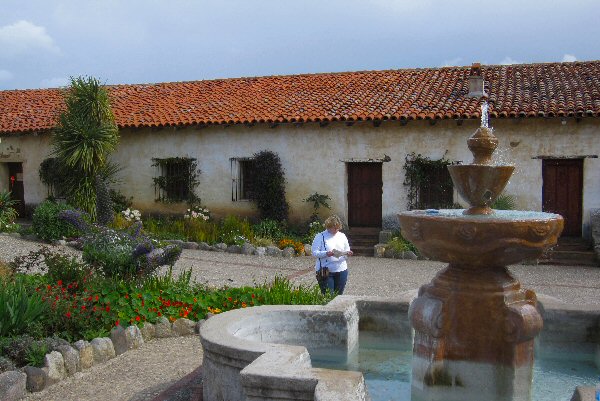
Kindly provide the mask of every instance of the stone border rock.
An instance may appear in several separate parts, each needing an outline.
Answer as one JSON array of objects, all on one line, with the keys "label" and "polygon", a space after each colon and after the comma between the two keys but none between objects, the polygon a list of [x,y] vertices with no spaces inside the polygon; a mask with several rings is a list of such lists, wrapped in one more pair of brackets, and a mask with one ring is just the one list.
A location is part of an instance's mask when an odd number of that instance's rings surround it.
[{"label": "stone border rock", "polygon": [[374,246],[374,258],[386,258],[401,259],[416,260],[420,258],[414,252],[410,251],[406,251],[398,252],[391,249],[387,247],[388,243],[392,238],[392,231],[388,230],[382,230],[379,234],[379,243]]},{"label": "stone border rock", "polygon": [[[283,249],[274,246],[262,247],[255,247],[249,243],[245,243],[241,246],[237,245],[228,245],[224,243],[218,243],[212,246],[204,242],[196,242],[177,240],[165,240],[165,242],[179,246],[183,249],[193,249],[218,252],[224,252],[238,254],[262,256],[285,257],[291,258],[295,256],[295,250],[291,247],[287,247]],[[305,255],[310,256],[310,245],[306,244],[304,246]]]},{"label": "stone border rock", "polygon": [[9,371],[0,374],[0,401],[15,401],[24,397],[27,392],[38,392],[76,373],[107,361],[130,350],[139,348],[146,341],[156,338],[161,338],[183,336],[198,334],[200,326],[205,320],[195,322],[185,318],[178,319],[172,323],[165,317],[161,317],[156,324],[146,323],[141,329],[136,326],[129,326],[125,328],[118,326],[111,330],[110,337],[96,338],[91,341],[79,340],[73,344],[60,346],[45,355],[43,368],[26,366],[18,370]]}]

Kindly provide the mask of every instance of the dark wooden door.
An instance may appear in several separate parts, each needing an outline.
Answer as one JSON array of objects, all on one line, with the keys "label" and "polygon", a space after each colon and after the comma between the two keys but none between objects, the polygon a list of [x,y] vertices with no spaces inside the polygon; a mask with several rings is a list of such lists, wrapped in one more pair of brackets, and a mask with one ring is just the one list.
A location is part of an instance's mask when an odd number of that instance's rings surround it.
[{"label": "dark wooden door", "polygon": [[350,227],[381,227],[382,217],[382,163],[347,163],[348,179],[348,223]]},{"label": "dark wooden door", "polygon": [[580,237],[582,233],[582,202],[583,180],[583,159],[544,159],[542,164],[543,172],[543,211],[559,214],[563,216],[565,223],[562,236],[567,236]]},{"label": "dark wooden door", "polygon": [[11,199],[19,201],[14,207],[17,212],[18,212],[19,216],[23,216],[25,208],[24,199],[23,171],[22,163],[10,162],[12,163],[7,163],[9,172],[9,191],[11,191]]}]

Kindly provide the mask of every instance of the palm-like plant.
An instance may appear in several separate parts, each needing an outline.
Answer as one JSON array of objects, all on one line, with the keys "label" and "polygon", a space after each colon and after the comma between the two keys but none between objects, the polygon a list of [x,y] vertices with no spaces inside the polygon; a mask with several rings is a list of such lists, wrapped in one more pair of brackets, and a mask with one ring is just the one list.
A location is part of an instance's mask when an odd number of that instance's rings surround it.
[{"label": "palm-like plant", "polygon": [[52,140],[53,151],[55,156],[68,172],[63,183],[66,197],[73,205],[87,211],[94,219],[96,212],[95,180],[97,175],[101,175],[107,164],[109,155],[115,149],[119,139],[117,126],[110,105],[108,93],[95,78],[76,77],[71,79],[71,84],[65,99],[66,109],[60,116],[58,125],[54,130]]}]

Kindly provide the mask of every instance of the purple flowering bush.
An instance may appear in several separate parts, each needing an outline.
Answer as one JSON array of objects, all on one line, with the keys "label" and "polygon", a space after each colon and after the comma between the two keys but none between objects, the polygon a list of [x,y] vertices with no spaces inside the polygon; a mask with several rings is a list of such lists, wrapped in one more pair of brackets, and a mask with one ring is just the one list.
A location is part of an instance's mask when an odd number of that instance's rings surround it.
[{"label": "purple flowering bush", "polygon": [[84,213],[74,210],[61,212],[60,217],[71,224],[83,233],[79,240],[83,252],[82,256],[84,260],[93,266],[106,277],[129,280],[130,279],[139,278],[153,274],[162,265],[172,266],[178,260],[182,249],[175,245],[163,244],[143,234],[142,224],[139,220],[125,230],[116,230],[101,225],[89,224],[86,220]]}]

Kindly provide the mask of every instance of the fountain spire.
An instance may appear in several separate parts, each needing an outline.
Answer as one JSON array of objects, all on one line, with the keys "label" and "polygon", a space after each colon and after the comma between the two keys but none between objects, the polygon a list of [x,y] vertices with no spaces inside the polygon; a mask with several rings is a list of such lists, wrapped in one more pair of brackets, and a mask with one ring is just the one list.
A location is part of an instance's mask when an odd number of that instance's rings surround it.
[{"label": "fountain spire", "polygon": [[514,165],[495,165],[492,160],[492,156],[498,145],[498,139],[493,133],[493,129],[489,127],[488,116],[488,103],[484,100],[481,106],[481,125],[467,141],[468,147],[474,156],[471,164],[448,166],[452,180],[459,194],[470,205],[463,214],[472,215],[488,215],[495,214],[491,206],[507,184],[514,170]]}]

